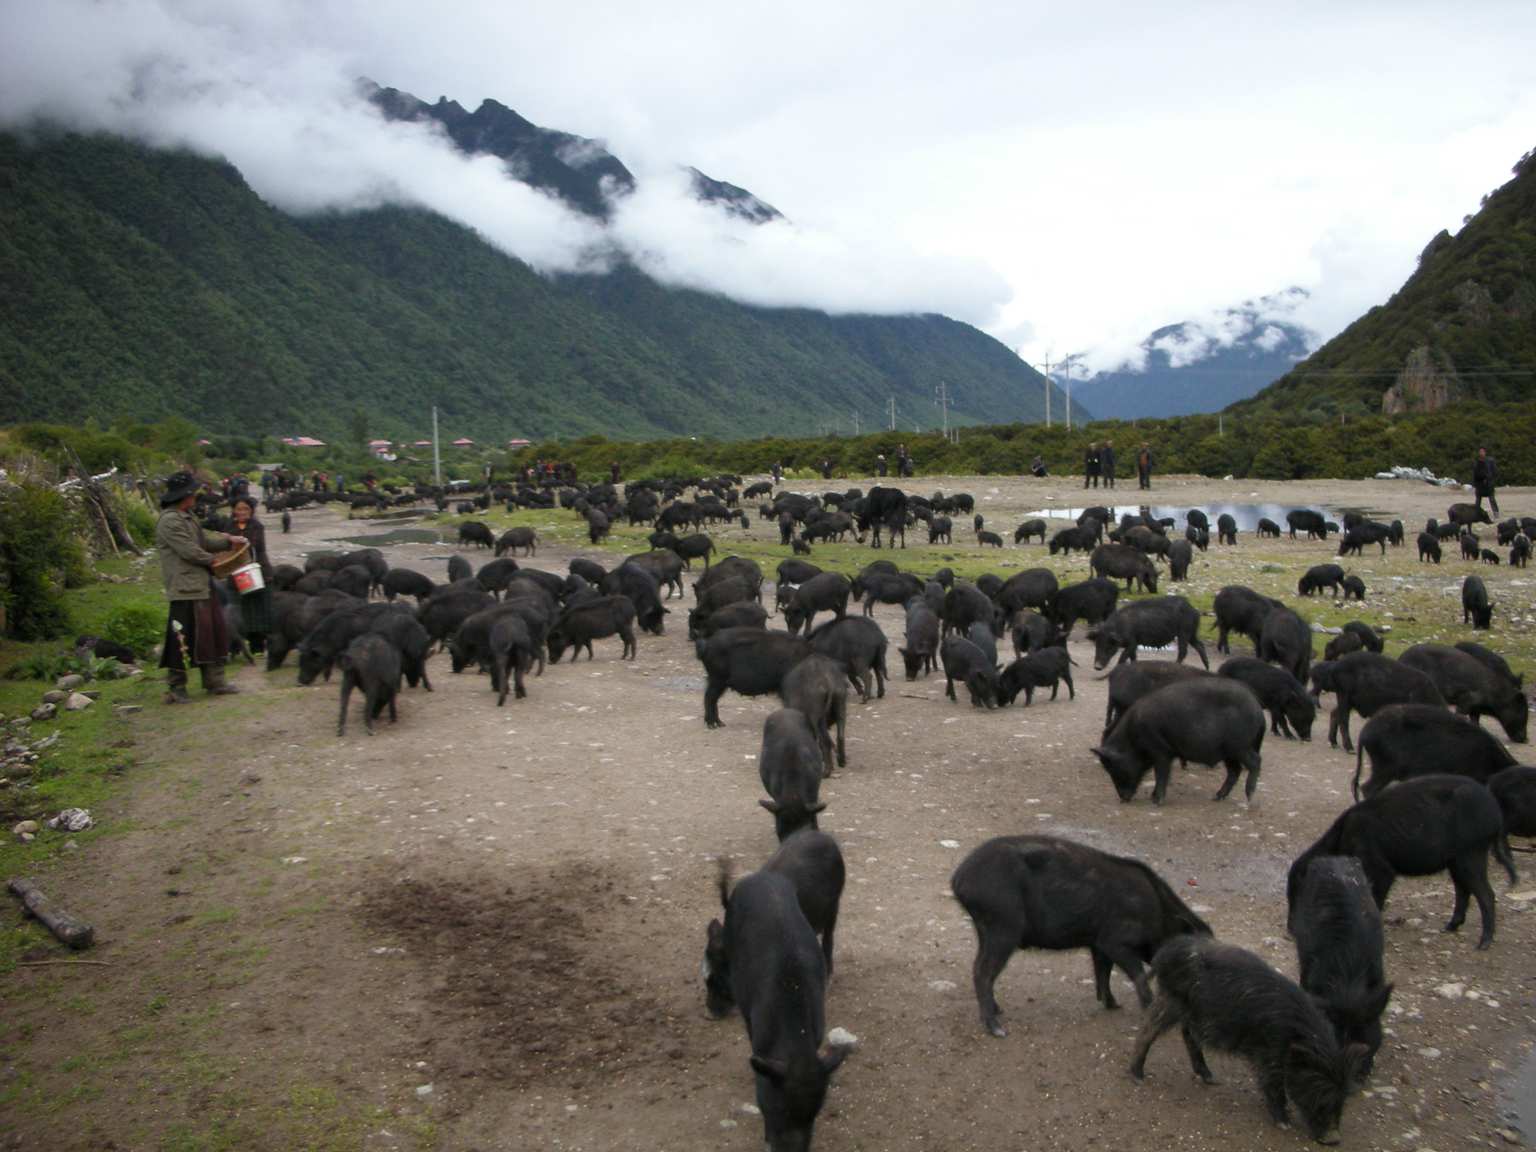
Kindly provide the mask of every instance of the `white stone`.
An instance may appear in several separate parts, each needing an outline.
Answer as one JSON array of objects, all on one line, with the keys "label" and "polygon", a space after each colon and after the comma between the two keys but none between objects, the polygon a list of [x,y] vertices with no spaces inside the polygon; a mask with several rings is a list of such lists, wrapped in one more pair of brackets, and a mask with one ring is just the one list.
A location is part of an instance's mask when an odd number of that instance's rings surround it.
[{"label": "white stone", "polygon": [[1456,982],[1442,984],[1435,989],[1436,994],[1444,998],[1453,1000],[1463,997],[1466,986],[1462,983]]}]

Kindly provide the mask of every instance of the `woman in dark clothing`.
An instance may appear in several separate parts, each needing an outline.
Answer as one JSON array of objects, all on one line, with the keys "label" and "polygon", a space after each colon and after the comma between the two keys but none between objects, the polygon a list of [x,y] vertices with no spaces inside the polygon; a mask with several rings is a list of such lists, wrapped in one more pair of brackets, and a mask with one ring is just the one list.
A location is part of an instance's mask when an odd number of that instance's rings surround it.
[{"label": "woman in dark clothing", "polygon": [[266,586],[259,590],[239,595],[242,629],[253,653],[264,651],[265,637],[272,628],[272,594],[270,584],[274,571],[267,556],[264,525],[256,518],[254,501],[248,496],[237,497],[232,507],[232,530],[249,541],[252,555],[259,566]]},{"label": "woman in dark clothing", "polygon": [[1084,489],[1091,487],[1099,487],[1100,469],[1100,463],[1099,448],[1097,443],[1090,443],[1086,449],[1084,462],[1085,474]]},{"label": "woman in dark clothing", "polygon": [[1500,515],[1495,493],[1496,479],[1496,467],[1494,459],[1489,456],[1485,447],[1480,447],[1473,465],[1473,483],[1477,507],[1481,510],[1483,498],[1488,498],[1492,516],[1496,517]]}]

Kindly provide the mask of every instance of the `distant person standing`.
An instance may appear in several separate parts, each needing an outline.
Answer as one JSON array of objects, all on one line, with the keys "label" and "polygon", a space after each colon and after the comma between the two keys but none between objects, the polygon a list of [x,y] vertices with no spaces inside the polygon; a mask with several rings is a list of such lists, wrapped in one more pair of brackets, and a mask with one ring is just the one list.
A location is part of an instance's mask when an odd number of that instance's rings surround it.
[{"label": "distant person standing", "polygon": [[621,474],[620,464],[616,459],[610,463],[610,483],[616,487],[620,482]]},{"label": "distant person standing", "polygon": [[771,476],[774,484],[777,485],[781,483],[783,474],[783,466],[781,460],[775,460],[771,466]]},{"label": "distant person standing", "polygon": [[1100,469],[1105,487],[1112,489],[1115,487],[1115,456],[1112,442],[1104,441],[1100,451]]},{"label": "distant person standing", "polygon": [[1097,443],[1090,443],[1086,450],[1084,463],[1085,473],[1084,488],[1097,488],[1099,484],[1100,472],[1100,464],[1099,451]]},{"label": "distant person standing", "polygon": [[885,455],[883,453],[877,454],[876,461],[876,473],[878,477],[883,478],[887,476],[887,465]]},{"label": "distant person standing", "polygon": [[821,464],[821,469],[824,480],[831,480],[833,472],[833,464],[829,458],[824,458]]},{"label": "distant person standing", "polygon": [[1043,478],[1047,476],[1047,470],[1042,457],[1038,454],[1034,457],[1030,467],[1031,474],[1037,478]]},{"label": "distant person standing", "polygon": [[1495,494],[1496,480],[1496,464],[1494,459],[1489,456],[1485,447],[1479,447],[1473,468],[1473,484],[1477,507],[1481,509],[1484,497],[1488,499],[1492,516],[1497,517],[1500,513]]},{"label": "distant person standing", "polygon": [[1140,489],[1149,490],[1150,486],[1152,467],[1152,456],[1149,446],[1143,442],[1136,457],[1139,485]]}]

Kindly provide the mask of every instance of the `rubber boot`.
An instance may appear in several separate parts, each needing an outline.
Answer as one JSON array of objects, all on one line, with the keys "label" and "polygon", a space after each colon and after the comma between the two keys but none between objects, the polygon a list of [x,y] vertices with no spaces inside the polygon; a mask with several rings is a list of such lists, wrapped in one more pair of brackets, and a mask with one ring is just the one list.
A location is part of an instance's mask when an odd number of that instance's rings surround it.
[{"label": "rubber boot", "polygon": [[209,695],[220,696],[238,694],[239,690],[236,686],[227,683],[225,676],[225,666],[221,663],[199,664],[203,688]]},{"label": "rubber boot", "polygon": [[189,702],[191,698],[187,692],[188,676],[187,670],[182,669],[167,669],[167,690],[164,697],[164,704],[176,704]]}]

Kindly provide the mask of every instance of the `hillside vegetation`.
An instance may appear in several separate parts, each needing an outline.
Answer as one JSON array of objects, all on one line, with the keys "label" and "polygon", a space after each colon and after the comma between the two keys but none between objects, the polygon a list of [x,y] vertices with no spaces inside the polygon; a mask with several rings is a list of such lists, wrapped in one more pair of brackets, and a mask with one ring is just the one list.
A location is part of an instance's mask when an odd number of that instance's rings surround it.
[{"label": "hillside vegetation", "polygon": [[1515,177],[1485,197],[1481,208],[1454,237],[1441,231],[1422,252],[1417,270],[1385,304],[1375,307],[1266,390],[1231,409],[1241,413],[1286,412],[1302,420],[1326,421],[1340,416],[1381,413],[1389,390],[1388,411],[1424,410],[1460,400],[1511,401],[1536,397],[1536,153],[1529,153],[1514,167]]},{"label": "hillside vegetation", "polygon": [[954,391],[953,423],[1035,419],[1043,409],[1042,378],[1003,345],[975,329],[940,316],[832,316],[808,310],[751,308],[704,293],[665,289],[631,269],[599,277],[545,278],[443,217],[399,207],[295,219],[261,202],[229,164],[102,137],[0,135],[0,375],[7,419],[80,422],[184,416],[208,433],[352,435],[415,439],[428,433],[430,406],[439,405],[444,433],[484,440],[600,432],[620,437],[691,435],[729,438],[851,425],[854,410],[872,425],[894,394],[904,426],[938,424],[932,391],[941,379]]}]

